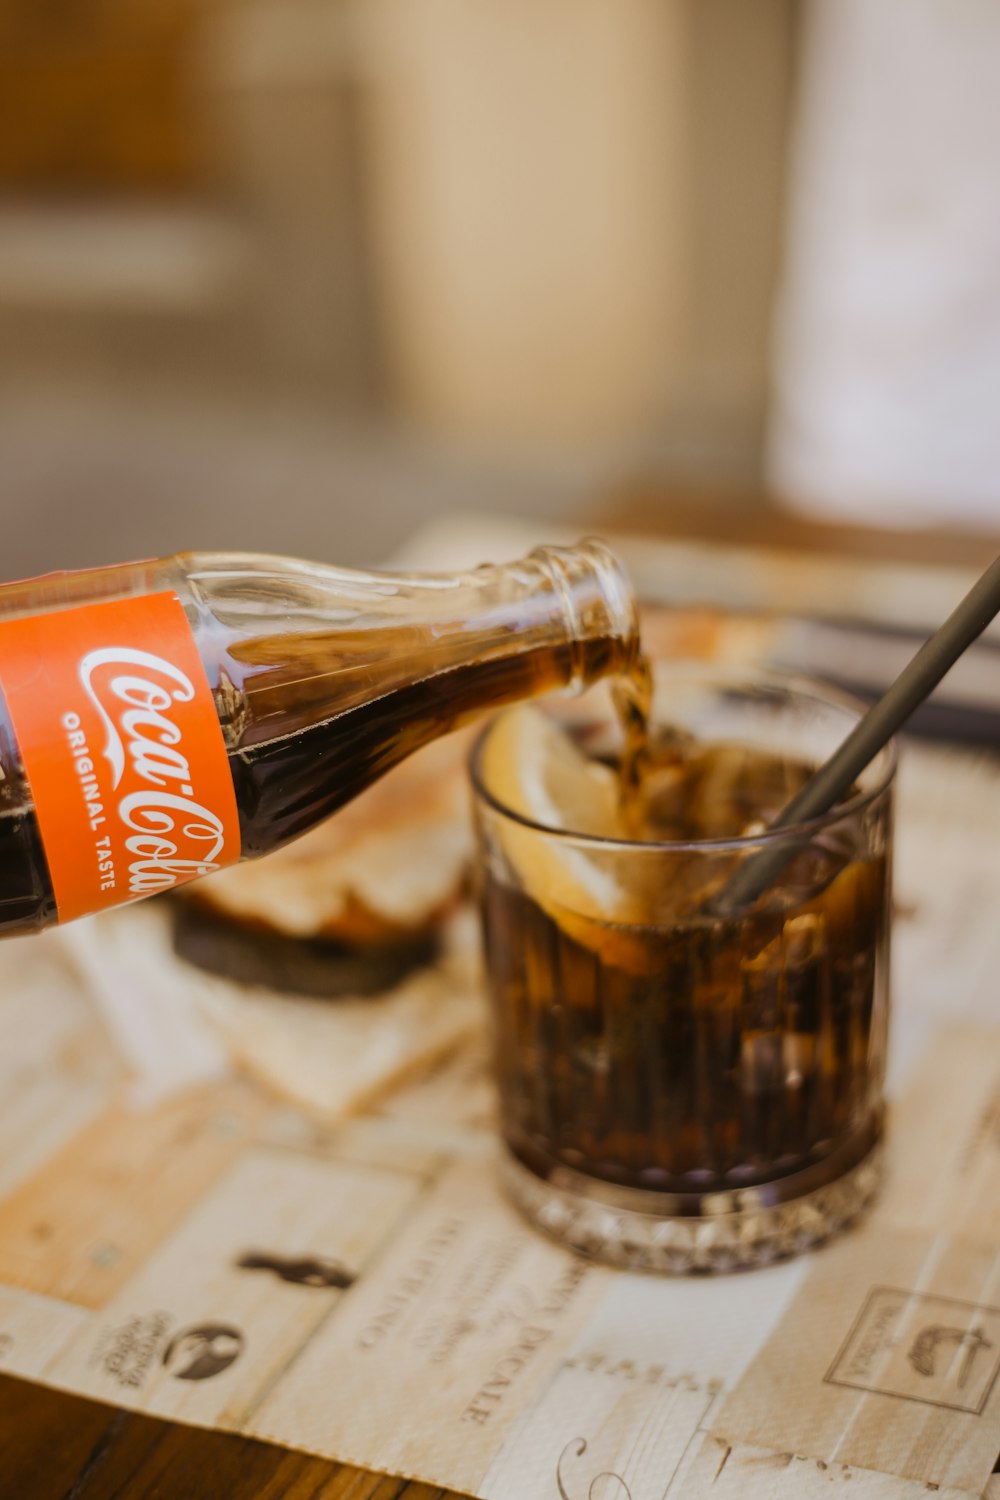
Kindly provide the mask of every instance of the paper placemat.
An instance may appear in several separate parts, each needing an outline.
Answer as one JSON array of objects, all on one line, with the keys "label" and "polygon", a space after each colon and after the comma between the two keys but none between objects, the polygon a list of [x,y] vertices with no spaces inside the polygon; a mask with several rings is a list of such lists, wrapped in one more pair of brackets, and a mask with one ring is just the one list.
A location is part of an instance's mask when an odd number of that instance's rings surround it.
[{"label": "paper placemat", "polygon": [[147,995],[139,971],[124,984],[111,947],[70,930],[0,947],[0,1369],[130,1408],[248,1435],[497,1500],[641,1500],[823,1496],[839,1484],[860,1500],[997,1495],[990,1475],[1000,1447],[1000,960],[1000,769],[993,759],[920,748],[907,753],[900,784],[889,1176],[879,1204],[862,1225],[819,1252],[763,1271],[705,1280],[629,1276],[580,1261],[534,1233],[507,1204],[496,1186],[487,1051],[480,1032],[346,1119],[308,1114],[234,1072],[226,1051],[205,1041],[196,1005],[178,1011],[174,1042],[148,1045],[138,1041],[147,1012],[162,1037],[171,990]]}]

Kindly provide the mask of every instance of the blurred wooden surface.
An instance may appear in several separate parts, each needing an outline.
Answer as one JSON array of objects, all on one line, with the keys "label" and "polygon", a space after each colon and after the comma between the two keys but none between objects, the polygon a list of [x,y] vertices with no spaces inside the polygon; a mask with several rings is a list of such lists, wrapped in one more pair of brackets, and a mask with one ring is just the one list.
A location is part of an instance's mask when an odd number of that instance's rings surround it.
[{"label": "blurred wooden surface", "polygon": [[990,533],[941,527],[916,531],[844,525],[810,519],[786,509],[761,494],[724,494],[680,488],[675,484],[641,480],[618,488],[590,511],[587,522],[612,530],[668,538],[713,540],[728,545],[808,551],[892,561],[985,568],[1000,552],[1000,497],[997,505],[996,528]]},{"label": "blurred wooden surface", "polygon": [[0,1375],[0,1494],[12,1500],[179,1500],[457,1500],[456,1492],[367,1472],[237,1436],[187,1427],[125,1411]]},{"label": "blurred wooden surface", "polygon": [[31,192],[41,189],[156,192],[190,187],[198,177],[202,150],[189,98],[188,59],[196,15],[195,0],[69,0],[44,5],[38,0],[0,0],[0,186]]}]

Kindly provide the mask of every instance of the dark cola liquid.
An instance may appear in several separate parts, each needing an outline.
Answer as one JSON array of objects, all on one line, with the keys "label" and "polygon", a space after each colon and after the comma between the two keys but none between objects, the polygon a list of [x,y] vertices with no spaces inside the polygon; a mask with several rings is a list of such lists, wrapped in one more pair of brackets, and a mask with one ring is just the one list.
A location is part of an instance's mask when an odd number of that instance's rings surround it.
[{"label": "dark cola liquid", "polygon": [[[239,814],[243,858],[265,854],[314,826],[421,745],[484,712],[567,683],[583,650],[588,674],[599,675],[612,668],[623,648],[618,639],[594,640],[572,648],[565,645],[510,652],[440,670],[379,692],[377,669],[369,668],[364,697],[356,687],[362,642],[332,635],[328,642],[283,636],[249,642],[204,641],[203,655],[222,721],[238,741],[228,753]],[[0,936],[35,931],[56,920],[56,908],[41,838],[4,699],[0,697]],[[312,721],[318,683],[328,701],[340,673],[356,701],[343,712]],[[400,653],[419,670],[413,639],[400,639]],[[392,659],[383,639],[379,650]]]},{"label": "dark cola liquid", "polygon": [[[570,647],[558,647],[497,657],[435,673],[373,698],[342,714],[302,728],[298,732],[246,745],[229,756],[240,814],[243,853],[247,857],[265,853],[314,826],[420,746],[486,712],[564,684],[570,677]],[[592,661],[613,660],[615,642],[593,642],[588,647]]]},{"label": "dark cola liquid", "polygon": [[[804,1171],[818,1185],[861,1159],[879,1133],[886,921],[885,814],[869,808],[864,817],[843,820],[794,856],[773,889],[739,917],[714,918],[710,903],[736,865],[734,854],[665,853],[660,869],[671,890],[649,895],[672,919],[624,924],[560,920],[506,875],[487,874],[483,898],[505,1134],[513,1153],[542,1178],[567,1167],[624,1187],[688,1196],[764,1184]],[[768,822],[810,774],[806,765],[730,746],[702,747],[664,742],[647,746],[637,782],[645,838],[663,841],[731,838]]]},{"label": "dark cola liquid", "polygon": [[55,903],[39,831],[22,771],[15,738],[3,696],[0,691],[0,857],[0,935],[34,931],[55,920]]}]

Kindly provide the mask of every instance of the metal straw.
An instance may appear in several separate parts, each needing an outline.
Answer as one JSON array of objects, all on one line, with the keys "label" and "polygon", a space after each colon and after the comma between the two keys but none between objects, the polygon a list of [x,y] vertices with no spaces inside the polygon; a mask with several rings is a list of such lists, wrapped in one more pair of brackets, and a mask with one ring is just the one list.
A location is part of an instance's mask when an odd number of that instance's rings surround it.
[{"label": "metal straw", "polygon": [[[996,558],[949,617],[924,644],[884,694],[864,716],[830,758],[770,824],[768,832],[800,824],[825,814],[849,791],[860,774],[937,685],[960,656],[1000,611],[1000,557]],[[779,840],[746,858],[711,905],[718,915],[732,914],[751,905],[780,873],[802,845],[802,840]]]}]

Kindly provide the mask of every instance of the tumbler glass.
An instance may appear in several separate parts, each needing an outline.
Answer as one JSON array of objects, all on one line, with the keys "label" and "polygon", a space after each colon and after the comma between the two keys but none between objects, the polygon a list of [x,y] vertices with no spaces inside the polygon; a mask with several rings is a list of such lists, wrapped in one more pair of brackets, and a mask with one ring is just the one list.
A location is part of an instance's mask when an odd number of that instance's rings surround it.
[{"label": "tumbler glass", "polygon": [[[815,1245],[852,1219],[871,1199],[879,1182],[887,1024],[894,747],[883,749],[842,804],[823,817],[775,833],[752,823],[741,835],[641,842],[585,836],[519,816],[484,781],[484,759],[496,721],[482,734],[472,760],[483,926],[501,1110],[503,1179],[511,1197],[537,1226],[580,1252],[618,1265],[665,1272],[720,1271],[761,1264]],[[864,712],[858,702],[821,684],[777,673],[698,666],[659,667],[653,719],[680,737],[721,748],[707,755],[696,789],[705,826],[711,827],[712,801],[741,755],[817,766],[831,754]],[[726,909],[726,884],[742,863],[778,843],[783,849],[778,875],[749,907]],[[576,731],[597,744],[608,726],[591,724]]]}]

